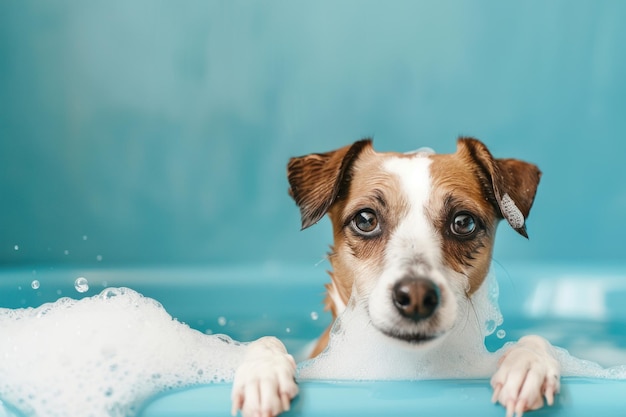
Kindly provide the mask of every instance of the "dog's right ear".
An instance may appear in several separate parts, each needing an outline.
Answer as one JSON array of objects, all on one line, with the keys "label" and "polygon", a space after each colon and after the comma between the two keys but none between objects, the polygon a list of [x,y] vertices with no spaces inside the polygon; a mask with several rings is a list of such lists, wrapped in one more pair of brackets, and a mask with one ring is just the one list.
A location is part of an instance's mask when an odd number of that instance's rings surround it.
[{"label": "dog's right ear", "polygon": [[289,193],[299,207],[301,214],[302,229],[306,229],[319,221],[328,211],[331,206],[347,189],[350,167],[364,149],[373,147],[371,139],[363,139],[353,144],[330,152],[310,154],[304,156],[291,158],[287,167],[287,173],[290,186]]}]

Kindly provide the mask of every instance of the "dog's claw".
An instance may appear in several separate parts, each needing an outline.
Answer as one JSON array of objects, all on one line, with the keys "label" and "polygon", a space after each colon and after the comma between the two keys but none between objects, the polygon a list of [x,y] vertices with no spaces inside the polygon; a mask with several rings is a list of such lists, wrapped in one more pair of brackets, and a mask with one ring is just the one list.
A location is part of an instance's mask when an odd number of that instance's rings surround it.
[{"label": "dog's claw", "polygon": [[502,384],[500,383],[496,383],[491,385],[494,390],[491,400],[491,402],[495,404],[496,403],[498,402],[499,395],[502,388]]}]

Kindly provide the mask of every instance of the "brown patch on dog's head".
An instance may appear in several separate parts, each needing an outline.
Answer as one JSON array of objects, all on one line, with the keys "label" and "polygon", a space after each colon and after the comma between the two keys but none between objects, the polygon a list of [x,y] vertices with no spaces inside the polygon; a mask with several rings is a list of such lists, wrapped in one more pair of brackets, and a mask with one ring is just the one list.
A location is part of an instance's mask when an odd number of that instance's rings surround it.
[{"label": "brown patch on dog's head", "polygon": [[[333,229],[333,244],[329,258],[333,270],[330,274],[337,294],[343,303],[347,305],[354,283],[362,271],[380,269],[385,251],[384,245],[401,217],[400,213],[406,210],[398,179],[381,168],[385,159],[399,154],[380,154],[374,151],[370,139],[364,139],[353,144],[330,152],[313,154],[292,158],[288,165],[288,179],[291,187],[289,192],[299,207],[301,214],[302,228],[306,229],[317,222],[327,213],[330,217]],[[366,239],[357,235],[349,225],[357,214],[363,210],[370,210],[378,216],[384,236],[378,238]],[[332,300],[328,296],[325,303],[335,317],[337,312]],[[330,293],[334,287],[327,286]]]},{"label": "brown patch on dog's head", "polygon": [[[319,221],[328,212],[333,224],[334,242],[329,258],[334,270],[330,274],[339,297],[346,304],[350,297],[355,270],[345,267],[342,262],[337,260],[338,256],[334,248],[344,248],[342,235],[343,225],[339,219],[348,197],[357,160],[362,159],[365,154],[374,154],[370,139],[363,139],[352,144],[330,152],[312,154],[291,158],[287,167],[288,180],[290,185],[289,193],[300,208],[302,229],[306,229]],[[327,308],[333,312],[333,317],[338,314],[331,298],[328,294],[325,301]],[[332,291],[331,287],[327,285],[327,290]],[[336,275],[343,279],[335,279]]]},{"label": "brown patch on dog's head", "polygon": [[[431,174],[433,181],[433,188],[430,206],[430,212],[443,238],[443,249],[446,254],[445,259],[455,271],[468,275],[470,287],[467,295],[473,293],[482,283],[489,269],[497,224],[500,219],[506,218],[510,225],[520,234],[527,237],[525,222],[533,202],[541,173],[535,165],[515,159],[495,159],[483,143],[473,138],[459,138],[457,152],[453,154],[432,156]],[[451,226],[457,217],[470,213],[479,224],[480,230],[470,240],[452,234]]]},{"label": "brown patch on dog's head", "polygon": [[528,237],[525,223],[533,203],[541,176],[541,171],[533,164],[515,159],[495,159],[483,143],[473,138],[464,137],[459,139],[457,151],[470,160],[475,166],[474,172],[480,179],[485,195],[497,210],[500,217],[506,219],[511,226],[524,237]]},{"label": "brown patch on dog's head", "polygon": [[[350,297],[354,282],[360,294],[369,293],[369,288],[374,282],[363,278],[382,273],[388,241],[409,208],[398,177],[383,168],[385,161],[401,154],[389,153],[377,153],[371,148],[362,153],[352,166],[350,180],[347,186],[346,198],[338,199],[330,208],[328,213],[333,227],[333,247],[329,258],[333,269],[333,281],[339,290],[342,300],[345,304]],[[369,236],[359,233],[355,228],[355,220],[362,211],[374,215],[380,231]]]},{"label": "brown patch on dog's head", "polygon": [[329,152],[311,154],[290,159],[287,169],[288,179],[290,186],[289,193],[299,207],[301,213],[302,229],[305,229],[318,222],[328,211],[331,205],[346,192],[350,176],[350,168],[361,152],[367,148],[371,149],[371,139],[364,139],[351,145]]}]

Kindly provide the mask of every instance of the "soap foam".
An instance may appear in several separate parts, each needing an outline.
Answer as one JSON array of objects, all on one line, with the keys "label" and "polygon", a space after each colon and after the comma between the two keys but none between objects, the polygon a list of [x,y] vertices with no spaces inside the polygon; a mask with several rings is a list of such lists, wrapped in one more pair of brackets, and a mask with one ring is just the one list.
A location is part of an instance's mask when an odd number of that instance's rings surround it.
[{"label": "soap foam", "polygon": [[[299,365],[299,379],[328,380],[413,380],[455,378],[489,378],[496,372],[498,360],[515,342],[509,342],[496,352],[488,352],[483,340],[504,322],[498,306],[498,286],[493,274],[489,274],[484,285],[471,297],[471,302],[463,301],[459,302],[459,322],[443,339],[426,346],[411,346],[404,342],[391,339],[374,328],[364,306],[353,296],[344,312],[336,321],[333,327],[328,348],[317,357]],[[562,376],[571,376],[612,379],[626,379],[626,365],[605,368],[594,362],[574,357],[565,349],[554,346],[554,353],[561,365]]]},{"label": "soap foam", "polygon": [[525,219],[523,214],[509,195],[508,193],[505,193],[501,200],[500,207],[503,215],[514,229],[518,229],[524,226]]},{"label": "soap foam", "polygon": [[329,346],[321,355],[302,364],[299,369],[299,377],[303,379],[411,380],[417,379],[464,378],[489,377],[495,369],[499,355],[492,354],[485,348],[484,338],[493,332],[503,321],[497,302],[498,288],[496,279],[490,273],[485,282],[473,296],[471,302],[459,299],[458,314],[461,318],[445,338],[423,346],[412,346],[402,341],[398,341],[384,335],[373,327],[364,305],[358,302],[355,289],[346,311],[338,318],[333,327]]},{"label": "soap foam", "polygon": [[173,319],[158,302],[127,288],[109,288],[96,296],[79,300],[64,298],[37,308],[17,309],[0,309],[0,332],[2,339],[0,346],[0,398],[23,414],[41,417],[57,417],[77,416],[110,417],[133,416],[147,398],[164,390],[198,384],[232,380],[236,368],[242,359],[244,346],[222,335],[205,335]]}]

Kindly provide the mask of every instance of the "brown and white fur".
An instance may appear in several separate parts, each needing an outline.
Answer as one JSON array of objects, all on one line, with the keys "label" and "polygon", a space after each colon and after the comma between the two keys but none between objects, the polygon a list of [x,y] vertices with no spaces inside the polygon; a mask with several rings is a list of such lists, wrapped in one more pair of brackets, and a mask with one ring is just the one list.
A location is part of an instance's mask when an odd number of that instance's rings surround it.
[{"label": "brown and white fur", "polygon": [[[327,286],[326,306],[335,318],[345,309],[352,295],[365,306],[371,325],[383,334],[415,348],[429,349],[435,341],[445,344],[445,337],[461,318],[458,313],[458,303],[471,302],[472,296],[484,282],[490,266],[497,223],[503,218],[520,234],[527,237],[525,222],[534,200],[541,173],[535,165],[515,159],[495,159],[480,140],[460,137],[456,153],[444,155],[422,152],[406,154],[375,152],[368,138],[334,151],[291,158],[288,167],[290,194],[300,208],[303,229],[310,227],[328,213],[332,223],[334,240],[329,259],[332,266],[331,281]],[[550,406],[559,388],[559,366],[548,342],[537,336],[526,336],[503,353],[491,382],[494,391],[492,401],[502,403],[508,416],[543,407],[545,398]],[[251,344],[252,360],[246,360],[236,374],[233,392],[233,412],[243,405],[244,415],[271,416],[288,409],[289,401],[298,391],[293,379],[296,367],[280,342],[272,340],[272,349],[260,349],[262,360],[254,357],[258,343],[267,344],[267,340]],[[311,356],[317,356],[328,344],[330,328],[319,338]],[[275,359],[272,367],[256,372],[249,370]]]}]

